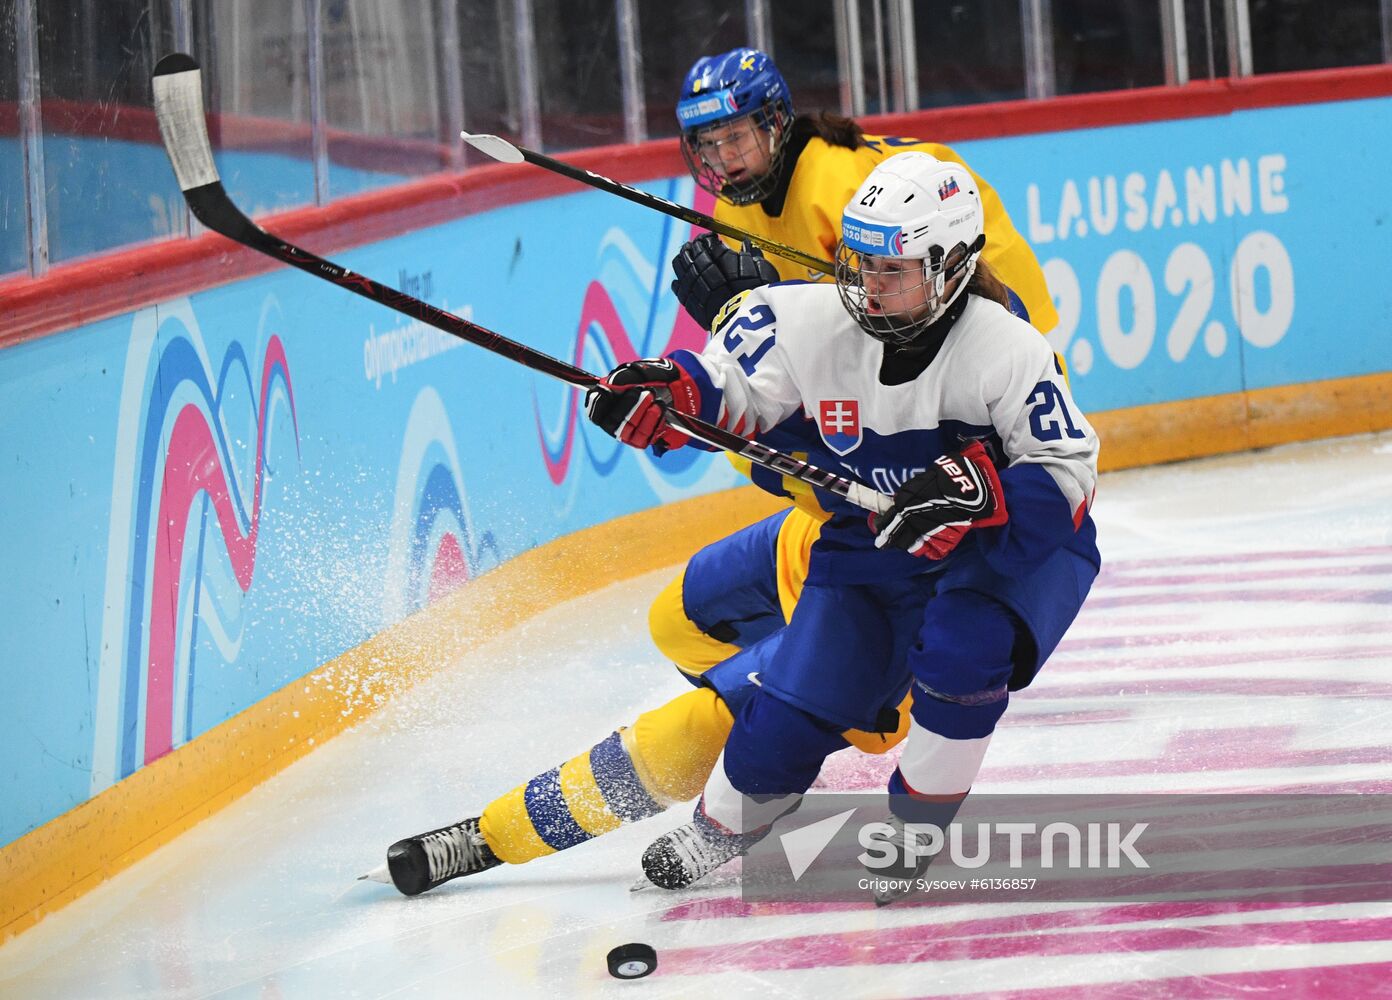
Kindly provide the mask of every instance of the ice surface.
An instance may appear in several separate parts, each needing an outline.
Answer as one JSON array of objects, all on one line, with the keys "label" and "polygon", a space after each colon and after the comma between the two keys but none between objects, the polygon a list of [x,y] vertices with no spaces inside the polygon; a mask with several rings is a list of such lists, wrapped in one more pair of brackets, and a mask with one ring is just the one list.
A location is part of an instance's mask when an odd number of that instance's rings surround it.
[{"label": "ice surface", "polygon": [[[744,906],[729,872],[688,893],[630,892],[643,846],[687,815],[684,807],[532,865],[500,868],[411,900],[382,885],[355,882],[396,838],[474,814],[494,795],[583,749],[685,687],[647,643],[646,604],[670,575],[664,571],[561,606],[461,658],[457,664],[0,950],[0,997],[760,996],[875,997],[959,996],[1080,997],[1392,995],[1392,905],[1012,904],[888,908]],[[1392,435],[1384,434],[1103,476],[1096,509],[1107,567],[1075,627],[1033,687],[1014,699],[975,788],[979,791],[1389,790],[1392,786]],[[829,760],[820,788],[878,787],[889,762],[848,751]],[[641,983],[610,979],[603,958],[611,947],[636,940],[655,946],[660,969]]]}]

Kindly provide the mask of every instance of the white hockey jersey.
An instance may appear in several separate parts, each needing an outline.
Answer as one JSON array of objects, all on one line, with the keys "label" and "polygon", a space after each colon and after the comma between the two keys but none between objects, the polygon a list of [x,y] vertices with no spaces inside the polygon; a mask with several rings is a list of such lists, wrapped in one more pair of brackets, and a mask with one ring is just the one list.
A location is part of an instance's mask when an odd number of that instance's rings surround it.
[{"label": "white hockey jersey", "polygon": [[[701,390],[702,417],[749,436],[778,428],[780,448],[800,439],[812,463],[841,470],[888,495],[942,454],[959,451],[976,438],[984,442],[999,468],[1010,519],[1004,526],[970,532],[999,573],[1026,570],[1086,529],[1082,545],[1096,556],[1088,510],[1095,488],[1099,439],[1076,406],[1047,343],[1032,327],[993,302],[972,295],[931,363],[914,379],[894,386],[879,380],[886,346],[866,335],[844,309],[834,284],[786,283],[754,290],[716,329],[702,354],[680,351],[671,357],[692,375]],[[853,579],[924,572],[924,560],[876,549],[863,512],[838,497],[819,491],[818,499],[834,514],[819,543]]]}]

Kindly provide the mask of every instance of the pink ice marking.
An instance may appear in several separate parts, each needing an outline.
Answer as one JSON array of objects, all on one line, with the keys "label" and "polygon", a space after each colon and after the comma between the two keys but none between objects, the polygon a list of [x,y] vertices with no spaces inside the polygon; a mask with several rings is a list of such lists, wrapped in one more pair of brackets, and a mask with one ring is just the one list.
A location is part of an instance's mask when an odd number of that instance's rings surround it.
[{"label": "pink ice marking", "polygon": [[1047,712],[1030,712],[1027,701],[1021,704],[1025,707],[1014,708],[1008,717],[1012,726],[1044,727],[1100,724],[1129,721],[1135,718],[1135,709],[1118,707],[1114,708],[1082,709],[1075,711]]},{"label": "pink ice marking", "polygon": [[668,975],[696,975],[738,970],[754,972],[837,967],[874,966],[1019,957],[1026,954],[1033,958],[1229,948],[1245,949],[1344,943],[1392,943],[1392,916],[1353,920],[1325,919],[1302,922],[1265,922],[1108,930],[1076,928],[1069,934],[1037,934],[1023,939],[1018,932],[955,936],[939,925],[907,926],[747,940],[735,948],[725,945],[669,949],[663,952],[662,971]]},{"label": "pink ice marking", "polygon": [[[1359,778],[1344,780],[1322,780],[1305,784],[1282,784],[1278,790],[1280,794],[1332,795],[1343,793],[1370,795],[1383,795],[1392,794],[1392,780],[1380,780]],[[1204,789],[1204,794],[1270,794],[1274,790],[1268,785],[1234,785]]]},{"label": "pink ice marking", "polygon": [[[1301,732],[1298,727],[1280,725],[1222,728],[1183,729],[1172,737],[1163,750],[1153,757],[1120,757],[1103,761],[1053,761],[1047,765],[1049,779],[1195,773],[1211,770],[1285,770],[1319,766],[1392,763],[1392,746],[1385,745],[1323,749],[1290,749],[1290,743]],[[1015,781],[1038,777],[1042,771],[1037,764],[987,767],[983,773],[985,778],[995,781]]]},{"label": "pink ice marking", "polygon": [[1036,702],[1097,696],[1172,695],[1199,698],[1210,695],[1319,697],[1330,698],[1392,698],[1392,684],[1379,681],[1345,680],[1300,677],[1292,678],[1228,677],[1216,672],[1207,676],[1175,680],[1124,678],[1100,682],[1069,683],[1065,685],[1046,685],[1039,682],[1015,696]]},{"label": "pink ice marking", "polygon": [[1134,628],[1146,630],[1162,630],[1172,628],[1185,628],[1193,625],[1194,617],[1187,609],[1179,612],[1171,611],[1141,610],[1131,615],[1111,610],[1105,613],[1094,613],[1089,605],[1085,603],[1070,636],[1075,632],[1085,632],[1090,628],[1105,628],[1110,631],[1122,628]]},{"label": "pink ice marking", "polygon": [[228,481],[208,419],[195,404],[185,404],[175,419],[165,460],[154,536],[156,541],[151,591],[144,763],[149,763],[172,750],[173,696],[181,570],[189,513],[196,495],[205,491],[212,502],[229,560],[239,587],[246,593],[252,582],[260,517],[264,464],[265,425],[268,415],[268,387],[277,362],[284,376],[298,443],[298,429],[288,367],[280,339],[273,336],[267,344],[262,373],[254,487],[249,531],[243,536],[231,499]]},{"label": "pink ice marking", "polygon": [[1234,666],[1248,663],[1327,662],[1331,660],[1342,662],[1368,660],[1392,660],[1392,646],[1384,645],[1300,648],[1289,647],[1194,653],[1177,650],[1167,656],[1114,657],[1104,658],[1089,657],[1085,659],[1069,657],[1065,649],[1057,661],[1052,660],[1044,669],[1056,674],[1101,669],[1150,669],[1163,666],[1196,667]]},{"label": "pink ice marking", "polygon": [[[1161,923],[1248,913],[1256,918],[1274,912],[1302,911],[1313,905],[1347,903],[1337,895],[1348,891],[1333,886],[1326,890],[1309,890],[1311,898],[1298,904],[1285,900],[1162,900],[1149,903],[1120,903],[1068,909],[1037,909],[998,916],[979,916],[955,921],[950,917],[963,904],[944,901],[905,901],[895,904],[895,911],[906,909],[925,916],[943,915],[941,921],[928,920],[909,927],[922,935],[944,940],[982,939],[1008,935],[1032,936],[1053,930],[1095,930],[1119,923]],[[772,922],[780,916],[806,916],[839,912],[873,913],[870,903],[792,903],[746,903],[736,895],[680,904],[663,913],[663,921],[717,921],[721,919],[758,919]],[[1338,916],[1320,916],[1316,919],[1343,919]]]},{"label": "pink ice marking", "polygon": [[1357,576],[1392,576],[1392,562],[1334,566],[1326,565],[1307,567],[1294,571],[1287,569],[1245,569],[1224,573],[1146,574],[1120,572],[1104,577],[1100,585],[1108,589],[1159,586],[1185,586],[1255,582],[1269,580],[1288,580],[1297,575],[1302,580],[1314,578],[1347,578]]},{"label": "pink ice marking", "polygon": [[1356,556],[1373,556],[1392,557],[1392,546],[1377,545],[1332,549],[1296,550],[1278,550],[1224,553],[1184,556],[1166,556],[1123,559],[1104,566],[1104,573],[1128,571],[1136,568],[1192,565],[1205,567],[1222,564],[1237,563],[1245,566],[1264,561],[1315,561]]},{"label": "pink ice marking", "polygon": [[[1263,640],[1286,639],[1303,639],[1328,636],[1343,636],[1377,634],[1392,634],[1392,620],[1330,624],[1277,625],[1257,624],[1225,630],[1165,631],[1106,635],[1066,635],[1055,651],[1054,657],[1080,651],[1174,646],[1182,644],[1208,642],[1231,642],[1255,637]],[[1107,661],[1089,659],[1088,663],[1107,665]]]},{"label": "pink ice marking", "polygon": [[1107,590],[1089,596],[1084,607],[1093,611],[1123,607],[1202,603],[1247,604],[1270,603],[1293,603],[1392,604],[1392,585],[1382,588],[1301,588],[1228,590],[1219,592],[1209,591],[1189,591],[1139,594],[1117,593]]},{"label": "pink ice marking", "polygon": [[[853,749],[841,751],[828,757],[812,787],[816,791],[848,792],[884,789],[897,765],[902,748],[902,743],[881,754],[869,754]],[[1125,709],[1089,712],[1062,712],[1030,714],[1026,711],[1014,710],[1007,717],[1007,723],[1012,729],[1039,726],[1079,725],[1128,721],[1134,718],[1135,712]],[[986,777],[994,776],[988,759]]]},{"label": "pink ice marking", "polygon": [[902,744],[884,753],[873,755],[854,750],[836,753],[827,758],[812,789],[842,792],[884,788],[898,763]]},{"label": "pink ice marking", "polygon": [[[1312,905],[1339,902],[1340,887],[1311,891],[1326,898],[1295,903],[1284,900],[1176,900],[1120,903],[1068,909],[1051,908],[956,920],[948,919],[956,908],[971,904],[942,900],[906,900],[893,907],[927,911],[925,915],[943,914],[945,918],[917,925],[940,937],[967,937],[1000,934],[1025,934],[1054,929],[1083,928],[1121,923],[1161,922],[1242,913],[1260,914],[1269,911],[1302,909]],[[735,895],[684,902],[662,913],[663,921],[765,918],[837,912],[867,912],[874,909],[869,902],[748,902]]]},{"label": "pink ice marking", "polygon": [[[1392,994],[1388,984],[1392,977],[1392,962],[1370,962],[1327,965],[1302,965],[1292,968],[1242,972],[1216,973],[1207,972],[1191,977],[1170,977],[1015,990],[993,990],[956,994],[956,996],[995,1000],[1172,1000],[1177,997],[1238,998],[1245,1000],[1268,996],[1279,996],[1308,1000],[1365,998]],[[926,995],[919,1000],[930,1000]]]}]

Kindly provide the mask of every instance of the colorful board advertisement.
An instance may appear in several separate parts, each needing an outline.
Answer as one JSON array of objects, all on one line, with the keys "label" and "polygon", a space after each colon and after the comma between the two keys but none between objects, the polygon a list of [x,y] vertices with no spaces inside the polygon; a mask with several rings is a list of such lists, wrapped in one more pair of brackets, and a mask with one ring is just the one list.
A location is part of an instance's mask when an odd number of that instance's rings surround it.
[{"label": "colorful board advertisement", "polygon": [[[502,561],[549,540],[646,507],[735,485],[729,463],[688,449],[657,460],[624,449],[586,424],[577,391],[296,271],[280,270],[0,350],[0,547],[8,564],[0,585],[11,697],[0,701],[0,845],[13,841]],[[955,144],[955,148],[997,188],[1046,268],[1063,320],[1051,339],[1069,361],[1076,398],[1092,412],[1392,370],[1392,291],[1380,278],[1381,262],[1392,258],[1391,204],[1379,161],[1392,99],[1372,99]],[[667,264],[691,228],[594,191],[516,204],[333,256],[352,268],[589,370],[704,342],[669,293]],[[709,209],[686,178],[643,185],[658,195]]]}]

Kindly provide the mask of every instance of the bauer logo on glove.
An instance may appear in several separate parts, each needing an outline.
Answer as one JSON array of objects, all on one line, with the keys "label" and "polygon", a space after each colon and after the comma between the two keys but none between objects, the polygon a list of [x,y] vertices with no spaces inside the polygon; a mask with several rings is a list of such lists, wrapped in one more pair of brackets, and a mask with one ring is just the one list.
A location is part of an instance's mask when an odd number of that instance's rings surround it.
[{"label": "bauer logo on glove", "polygon": [[1005,524],[1008,519],[1004,495],[996,469],[981,442],[976,440],[962,452],[945,455],[935,460],[932,467],[912,477],[895,492],[892,506],[886,513],[871,516],[870,523],[876,546],[903,549],[916,556],[939,560],[948,555],[970,529]]}]

